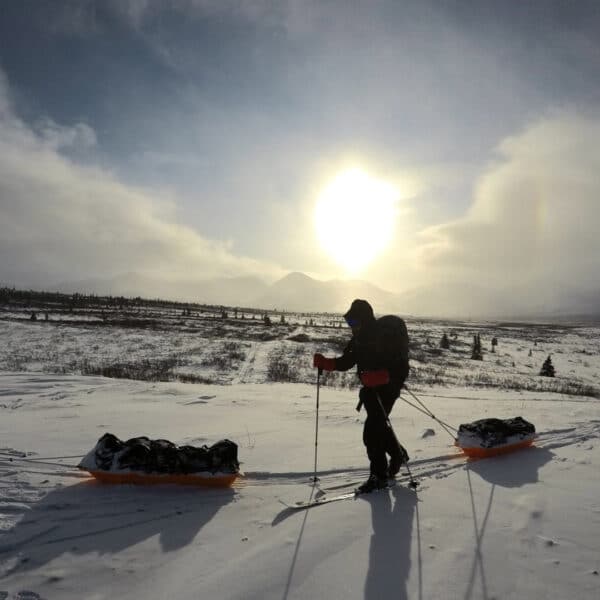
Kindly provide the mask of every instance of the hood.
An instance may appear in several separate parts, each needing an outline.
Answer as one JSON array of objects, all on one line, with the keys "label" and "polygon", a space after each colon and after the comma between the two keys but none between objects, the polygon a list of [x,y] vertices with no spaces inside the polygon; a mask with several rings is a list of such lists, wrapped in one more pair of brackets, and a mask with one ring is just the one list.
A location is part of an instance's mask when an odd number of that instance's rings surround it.
[{"label": "hood", "polygon": [[355,299],[352,303],[350,308],[344,315],[345,320],[354,319],[360,321],[363,326],[367,325],[375,321],[375,318],[373,310],[370,304],[366,300],[360,299]]}]

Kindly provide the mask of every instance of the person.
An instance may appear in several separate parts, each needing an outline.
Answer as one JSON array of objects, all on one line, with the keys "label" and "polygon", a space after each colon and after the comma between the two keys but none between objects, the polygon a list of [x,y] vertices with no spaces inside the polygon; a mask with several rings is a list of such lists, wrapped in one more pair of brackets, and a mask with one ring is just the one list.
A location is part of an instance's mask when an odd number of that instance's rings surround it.
[{"label": "person", "polygon": [[[328,358],[317,352],[313,358],[313,366],[326,371],[346,371],[355,366],[362,385],[359,391],[358,411],[364,404],[367,414],[363,431],[363,440],[370,463],[370,476],[358,489],[361,493],[387,487],[389,477],[395,477],[402,464],[409,461],[408,453],[399,442],[389,424],[388,417],[409,373],[408,350],[408,336],[404,321],[398,317],[386,316],[376,320],[372,307],[366,300],[355,299],[344,317],[352,332],[352,337],[340,357]],[[389,465],[386,454],[390,456]]]}]

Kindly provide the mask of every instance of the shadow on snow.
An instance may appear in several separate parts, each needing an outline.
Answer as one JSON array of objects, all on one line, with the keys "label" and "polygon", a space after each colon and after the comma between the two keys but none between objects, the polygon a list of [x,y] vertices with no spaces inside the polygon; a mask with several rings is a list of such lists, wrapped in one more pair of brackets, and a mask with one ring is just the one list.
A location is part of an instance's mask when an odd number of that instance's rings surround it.
[{"label": "shadow on snow", "polygon": [[471,461],[467,463],[467,470],[476,474],[489,483],[503,487],[520,487],[527,484],[532,484],[539,481],[539,470],[555,456],[549,449],[532,446],[511,454],[490,458]]},{"label": "shadow on snow", "polygon": [[0,576],[4,576],[48,563],[64,553],[79,555],[94,553],[101,555],[116,553],[157,535],[162,551],[169,552],[177,550],[191,543],[201,530],[219,510],[234,498],[235,493],[232,489],[215,490],[170,486],[105,485],[91,480],[74,485],[55,489],[35,504],[13,528],[5,533],[0,540],[0,563],[16,556],[22,558]]},{"label": "shadow on snow", "polygon": [[[513,454],[486,459],[467,462],[466,471],[475,540],[474,547],[474,554],[464,600],[470,600],[474,597],[476,581],[479,577],[481,590],[478,596],[484,600],[491,598],[489,593],[482,546],[484,536],[492,511],[496,486],[511,488],[520,487],[527,484],[536,484],[539,480],[539,469],[553,459],[554,454],[548,449],[533,446]],[[472,473],[479,475],[483,481],[491,482],[487,504],[482,516],[481,512],[476,510],[476,496],[473,488]]]},{"label": "shadow on snow", "polygon": [[407,600],[407,582],[410,571],[411,561],[412,530],[418,499],[416,492],[402,487],[394,487],[389,494],[362,495],[358,498],[368,501],[372,510],[372,532],[369,551],[369,563],[364,590],[364,600],[376,600],[387,597],[393,597],[399,600]]}]

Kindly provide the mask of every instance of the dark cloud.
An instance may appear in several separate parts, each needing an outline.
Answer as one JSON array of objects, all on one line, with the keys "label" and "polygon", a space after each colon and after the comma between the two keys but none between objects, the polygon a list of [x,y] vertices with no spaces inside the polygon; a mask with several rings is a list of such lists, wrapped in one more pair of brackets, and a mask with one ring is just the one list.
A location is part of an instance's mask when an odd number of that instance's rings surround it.
[{"label": "dark cloud", "polygon": [[[405,176],[417,181],[406,215],[399,223],[393,243],[368,273],[379,285],[402,290],[424,279],[417,256],[420,245],[419,231],[428,227],[427,268],[454,278],[476,274],[492,283],[508,277],[523,282],[540,261],[536,205],[557,206],[535,192],[555,171],[567,177],[564,165],[579,158],[545,137],[548,154],[536,147],[535,176],[521,173],[519,165],[528,164],[521,131],[536,131],[566,117],[592,123],[600,97],[600,13],[597,2],[451,2],[379,0],[372,2],[301,0],[244,2],[237,0],[91,0],[52,2],[23,1],[3,4],[0,25],[0,64],[7,74],[14,100],[9,117],[17,123],[29,144],[45,157],[41,164],[52,174],[59,166],[76,189],[86,168],[109,179],[122,195],[141,188],[154,209],[167,196],[176,207],[166,221],[184,220],[201,239],[222,240],[219,252],[254,257],[259,265],[276,259],[283,267],[328,276],[340,275],[311,232],[311,209],[321,188],[344,164],[358,165],[378,177],[402,184]],[[587,279],[591,266],[579,269],[575,260],[558,263],[575,285],[576,273]],[[41,182],[26,203],[31,213],[44,214]],[[558,238],[569,257],[582,253],[574,238]],[[70,206],[52,175],[49,196]],[[590,217],[588,203],[580,201],[564,228],[579,214]],[[501,150],[501,160],[493,164],[497,143],[514,136]],[[26,190],[34,177],[17,169]],[[109,210],[123,222],[131,224],[116,205]],[[155,264],[169,249],[147,253]],[[578,132],[560,130],[561,137],[578,140]],[[572,196],[583,199],[584,189],[578,182]],[[170,234],[163,229],[152,234],[162,239]],[[481,218],[484,208],[494,216]]]}]

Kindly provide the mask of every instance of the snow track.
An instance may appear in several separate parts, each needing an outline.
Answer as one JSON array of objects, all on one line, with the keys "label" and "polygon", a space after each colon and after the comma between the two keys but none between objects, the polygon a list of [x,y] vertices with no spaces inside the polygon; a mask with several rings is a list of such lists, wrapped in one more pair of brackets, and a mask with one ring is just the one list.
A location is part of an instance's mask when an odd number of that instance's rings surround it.
[{"label": "snow track", "polygon": [[[370,600],[388,596],[433,600],[490,598],[541,600],[597,597],[597,529],[600,523],[598,471],[600,464],[600,402],[568,401],[561,396],[540,401],[538,393],[515,398],[507,392],[477,390],[482,401],[460,400],[463,390],[443,389],[448,398],[428,397],[433,412],[456,424],[478,417],[523,415],[539,429],[534,446],[509,455],[469,462],[430,418],[407,407],[393,412],[394,427],[412,455],[411,472],[423,484],[416,492],[406,489],[408,478],[402,469],[395,487],[385,492],[327,506],[308,513],[281,512],[281,503],[306,500],[321,492],[333,495],[348,492],[368,477],[367,462],[360,439],[363,414],[355,416],[353,391],[323,388],[319,437],[318,485],[313,484],[314,387],[290,384],[221,386],[146,383],[66,376],[49,378],[51,390],[41,376],[0,374],[4,403],[23,397],[24,403],[15,409],[0,408],[0,586],[12,600],[20,590],[32,590],[46,600],[165,598],[192,600],[198,597],[265,600],[324,598],[331,600]],[[237,441],[246,473],[231,489],[217,490],[171,486],[102,485],[75,469],[77,454],[87,452],[105,430],[126,435],[162,436],[180,443],[200,439],[207,443],[225,436]],[[243,379],[266,364],[265,345],[247,358]],[[73,413],[71,402],[82,404],[69,428],[62,417]],[[61,379],[71,396],[61,397]]]},{"label": "snow track", "polygon": [[579,423],[575,426],[566,428],[553,429],[539,432],[536,437],[535,445],[542,448],[551,449],[561,448],[567,446],[578,445],[591,440],[600,439],[600,420],[592,420]]},{"label": "snow track", "polygon": [[252,382],[252,376],[255,364],[257,354],[260,344],[254,341],[251,345],[249,350],[243,363],[240,367],[237,373],[232,380],[232,384],[248,383]]}]

